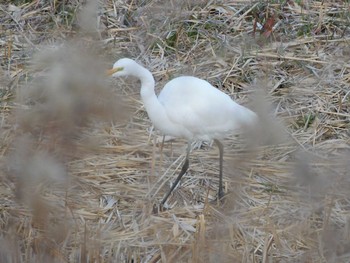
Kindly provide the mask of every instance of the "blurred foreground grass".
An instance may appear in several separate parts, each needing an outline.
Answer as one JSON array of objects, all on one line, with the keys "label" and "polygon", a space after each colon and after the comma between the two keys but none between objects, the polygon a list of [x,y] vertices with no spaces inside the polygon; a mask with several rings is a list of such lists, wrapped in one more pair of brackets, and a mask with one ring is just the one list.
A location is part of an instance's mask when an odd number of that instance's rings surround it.
[{"label": "blurred foreground grass", "polygon": [[[349,148],[350,81],[349,4],[345,1],[168,1],[116,1],[5,1],[0,4],[0,32],[1,171],[0,262],[336,262],[350,262]],[[158,203],[175,177],[184,158],[185,142],[179,139],[159,147],[156,133],[149,134],[151,124],[140,101],[138,82],[129,80],[111,83],[103,74],[114,61],[125,56],[135,58],[153,72],[160,89],[171,78],[184,74],[195,75],[205,79],[241,103],[247,105],[257,112],[263,121],[260,137],[249,140],[264,142],[247,148],[247,138],[233,137],[225,139],[225,184],[227,195],[224,204],[212,204],[217,188],[217,152],[205,143],[199,144],[191,157],[191,169],[169,201],[174,208],[158,214],[152,214],[153,204]]]}]

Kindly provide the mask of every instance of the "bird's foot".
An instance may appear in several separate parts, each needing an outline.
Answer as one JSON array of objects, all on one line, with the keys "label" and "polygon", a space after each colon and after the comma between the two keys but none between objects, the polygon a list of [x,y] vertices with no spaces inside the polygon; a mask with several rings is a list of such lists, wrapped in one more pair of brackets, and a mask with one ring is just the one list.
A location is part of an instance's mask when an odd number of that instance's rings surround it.
[{"label": "bird's foot", "polygon": [[223,203],[225,199],[225,193],[223,191],[219,191],[217,197],[217,198],[210,202],[210,203],[218,205]]},{"label": "bird's foot", "polygon": [[225,194],[223,190],[219,190],[218,193],[218,197],[216,198],[220,201],[224,198]]},{"label": "bird's foot", "polygon": [[153,214],[158,214],[159,212],[163,212],[168,210],[168,208],[167,208],[162,204],[154,204],[153,207]]}]

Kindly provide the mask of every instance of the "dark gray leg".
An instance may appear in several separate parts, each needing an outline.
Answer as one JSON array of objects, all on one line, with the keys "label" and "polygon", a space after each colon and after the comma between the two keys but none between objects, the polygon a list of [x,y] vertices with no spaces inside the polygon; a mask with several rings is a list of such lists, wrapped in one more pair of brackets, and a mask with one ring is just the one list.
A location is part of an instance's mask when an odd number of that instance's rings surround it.
[{"label": "dark gray leg", "polygon": [[224,196],[223,185],[223,146],[219,140],[215,139],[214,140],[219,149],[219,183],[218,196],[218,200],[219,200]]},{"label": "dark gray leg", "polygon": [[172,192],[178,184],[183,176],[186,172],[189,166],[189,155],[191,148],[191,142],[188,142],[187,153],[186,152],[186,157],[185,161],[183,165],[180,173],[173,184],[171,188],[161,202],[161,206],[164,206],[165,203]]}]

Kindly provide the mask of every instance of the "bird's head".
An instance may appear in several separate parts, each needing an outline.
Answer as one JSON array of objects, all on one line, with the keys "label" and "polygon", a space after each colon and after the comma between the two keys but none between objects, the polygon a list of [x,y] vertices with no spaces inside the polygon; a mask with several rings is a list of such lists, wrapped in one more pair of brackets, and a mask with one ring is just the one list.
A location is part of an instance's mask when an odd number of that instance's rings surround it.
[{"label": "bird's head", "polygon": [[107,73],[108,76],[117,77],[125,76],[130,75],[135,75],[139,66],[134,60],[127,58],[122,58],[115,62],[112,69],[108,70]]}]

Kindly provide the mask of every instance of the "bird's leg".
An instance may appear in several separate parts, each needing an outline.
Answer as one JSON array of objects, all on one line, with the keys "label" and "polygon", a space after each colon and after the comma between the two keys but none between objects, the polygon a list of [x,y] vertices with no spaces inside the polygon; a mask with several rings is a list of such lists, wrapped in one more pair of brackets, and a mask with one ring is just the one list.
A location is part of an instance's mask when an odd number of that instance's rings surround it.
[{"label": "bird's leg", "polygon": [[216,199],[220,200],[224,195],[223,186],[223,146],[221,142],[219,140],[215,139],[214,140],[219,149],[219,181],[218,198]]},{"label": "bird's leg", "polygon": [[161,202],[161,206],[164,206],[165,203],[172,192],[178,184],[183,176],[186,172],[189,166],[189,155],[191,147],[191,142],[189,142],[188,145],[187,149],[186,158],[179,175],[178,176],[175,181],[172,185],[171,188]]}]

